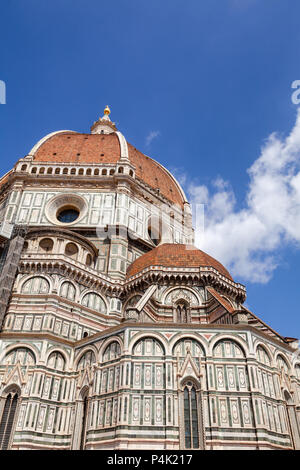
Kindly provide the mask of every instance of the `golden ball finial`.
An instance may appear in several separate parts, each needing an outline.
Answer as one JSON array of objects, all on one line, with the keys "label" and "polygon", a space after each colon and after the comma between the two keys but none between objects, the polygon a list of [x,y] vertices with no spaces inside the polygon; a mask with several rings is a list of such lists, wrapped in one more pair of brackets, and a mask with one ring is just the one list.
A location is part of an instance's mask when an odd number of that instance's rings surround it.
[{"label": "golden ball finial", "polygon": [[111,112],[109,107],[108,104],[104,110],[104,114],[108,116]]}]

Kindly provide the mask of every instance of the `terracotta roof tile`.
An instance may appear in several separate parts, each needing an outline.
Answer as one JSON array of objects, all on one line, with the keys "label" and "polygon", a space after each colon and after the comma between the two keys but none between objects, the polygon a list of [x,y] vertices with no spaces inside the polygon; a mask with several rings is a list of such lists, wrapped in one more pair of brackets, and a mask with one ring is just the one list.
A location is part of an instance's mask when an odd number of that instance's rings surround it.
[{"label": "terracotta roof tile", "polygon": [[135,148],[130,144],[128,142],[129,156],[130,160],[136,169],[136,176],[147,183],[150,186],[155,189],[159,189],[160,193],[177,205],[182,206],[182,197],[178,188],[174,181],[161,165]]},{"label": "terracotta roof tile", "polygon": [[120,157],[120,148],[118,138],[116,134],[100,135],[102,134],[84,134],[65,133],[61,134],[57,134],[51,137],[42,144],[37,151],[34,157],[34,161],[43,162],[85,164],[92,163],[96,164],[107,163],[116,163]]},{"label": "terracotta roof tile", "polygon": [[[119,139],[115,133],[109,134],[79,134],[67,132],[65,133],[55,134],[44,142],[37,150],[34,156],[35,162],[55,163],[94,164],[116,164],[120,157],[120,150]],[[136,176],[154,189],[159,189],[160,193],[171,202],[183,208],[183,198],[179,189],[175,181],[161,165],[149,157],[145,156],[144,154],[128,143],[129,158],[136,170]]]},{"label": "terracotta roof tile", "polygon": [[128,268],[127,275],[129,277],[137,274],[147,267],[153,266],[174,267],[178,268],[179,267],[188,268],[205,266],[206,267],[212,267],[219,271],[223,275],[229,279],[233,280],[226,268],[220,263],[209,255],[202,251],[191,245],[175,244],[162,244],[136,259]]}]

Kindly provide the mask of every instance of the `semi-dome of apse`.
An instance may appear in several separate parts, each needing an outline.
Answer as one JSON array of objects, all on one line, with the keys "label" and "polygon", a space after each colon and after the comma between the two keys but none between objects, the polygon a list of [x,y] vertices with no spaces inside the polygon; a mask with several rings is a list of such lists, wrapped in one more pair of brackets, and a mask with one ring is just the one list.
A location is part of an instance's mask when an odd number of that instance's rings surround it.
[{"label": "semi-dome of apse", "polygon": [[219,262],[211,256],[192,245],[178,244],[165,243],[160,245],[136,259],[128,268],[127,273],[127,277],[133,276],[143,271],[144,269],[152,267],[183,268],[193,268],[204,267],[216,269],[220,274],[233,281],[232,277],[226,268]]}]

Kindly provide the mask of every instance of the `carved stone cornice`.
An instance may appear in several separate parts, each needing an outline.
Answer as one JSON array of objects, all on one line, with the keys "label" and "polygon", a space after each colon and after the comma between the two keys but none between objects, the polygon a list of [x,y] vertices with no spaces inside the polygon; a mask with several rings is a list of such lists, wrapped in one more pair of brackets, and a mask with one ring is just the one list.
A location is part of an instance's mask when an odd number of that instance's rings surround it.
[{"label": "carved stone cornice", "polygon": [[171,285],[188,285],[192,286],[201,284],[215,287],[227,294],[233,297],[240,302],[244,302],[246,298],[246,290],[243,285],[230,280],[221,274],[214,268],[210,267],[190,268],[168,268],[153,266],[145,269],[141,272],[127,280],[124,288],[129,291],[139,286],[147,284],[156,283]]}]

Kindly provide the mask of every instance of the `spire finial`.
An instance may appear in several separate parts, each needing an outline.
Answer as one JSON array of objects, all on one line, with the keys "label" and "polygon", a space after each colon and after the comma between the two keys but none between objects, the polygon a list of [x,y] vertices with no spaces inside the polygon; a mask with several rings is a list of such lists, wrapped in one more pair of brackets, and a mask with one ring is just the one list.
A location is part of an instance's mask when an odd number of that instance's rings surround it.
[{"label": "spire finial", "polygon": [[111,111],[108,105],[107,105],[105,109],[104,110],[104,114],[108,116],[110,115]]}]

